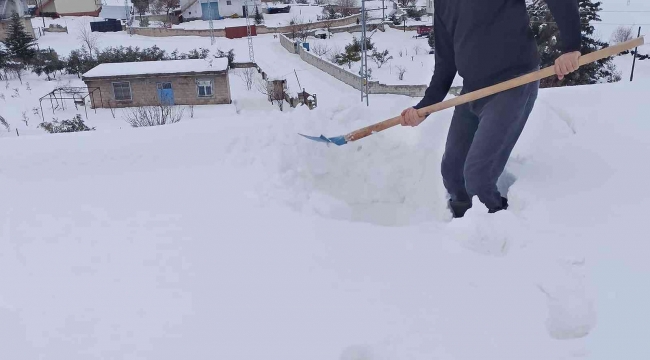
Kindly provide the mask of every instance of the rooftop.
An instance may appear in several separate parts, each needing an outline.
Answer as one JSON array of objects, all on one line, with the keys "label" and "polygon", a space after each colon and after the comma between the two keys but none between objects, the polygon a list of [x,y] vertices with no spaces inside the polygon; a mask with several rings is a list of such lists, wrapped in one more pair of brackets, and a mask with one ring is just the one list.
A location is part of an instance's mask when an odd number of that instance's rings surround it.
[{"label": "rooftop", "polygon": [[83,74],[83,78],[95,78],[117,76],[130,76],[145,75],[168,74],[186,74],[215,72],[227,70],[228,64],[227,58],[214,58],[205,60],[199,59],[138,62],[120,63],[111,63],[101,64]]}]

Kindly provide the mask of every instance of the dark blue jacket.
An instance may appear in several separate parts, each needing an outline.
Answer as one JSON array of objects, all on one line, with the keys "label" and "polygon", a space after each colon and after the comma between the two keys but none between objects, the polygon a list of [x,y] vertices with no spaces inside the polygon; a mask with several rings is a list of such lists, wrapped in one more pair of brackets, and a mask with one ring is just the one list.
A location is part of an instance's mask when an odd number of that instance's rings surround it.
[{"label": "dark blue jacket", "polygon": [[[477,90],[515,77],[531,71],[539,66],[539,57],[535,40],[529,25],[529,19],[525,0],[434,0],[435,67],[433,77],[424,97],[414,108],[418,109],[442,101],[448,93],[457,72],[463,79],[463,87],[466,92]],[[545,0],[560,29],[560,45],[563,52],[580,51],[581,36],[578,0]]]}]

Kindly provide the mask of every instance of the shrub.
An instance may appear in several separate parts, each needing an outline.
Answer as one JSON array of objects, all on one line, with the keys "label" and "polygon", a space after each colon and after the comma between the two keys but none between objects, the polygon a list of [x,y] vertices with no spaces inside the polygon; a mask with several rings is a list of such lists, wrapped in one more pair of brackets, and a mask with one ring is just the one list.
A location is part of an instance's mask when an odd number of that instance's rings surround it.
[{"label": "shrub", "polygon": [[86,126],[80,114],[77,114],[73,119],[69,120],[65,120],[61,121],[55,120],[51,122],[44,122],[38,125],[39,127],[50,133],[69,133],[74,132],[93,131],[95,130],[94,126],[93,128]]},{"label": "shrub", "polygon": [[177,123],[182,119],[184,110],[174,105],[161,104],[157,106],[148,106],[129,108],[125,113],[124,117],[125,121],[133,127],[157,126],[161,125]]}]

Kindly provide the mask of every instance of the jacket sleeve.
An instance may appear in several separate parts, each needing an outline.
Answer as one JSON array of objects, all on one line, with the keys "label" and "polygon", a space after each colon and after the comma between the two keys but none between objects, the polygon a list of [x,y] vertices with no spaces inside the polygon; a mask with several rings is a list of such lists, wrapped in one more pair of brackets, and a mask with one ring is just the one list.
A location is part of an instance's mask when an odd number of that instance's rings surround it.
[{"label": "jacket sleeve", "polygon": [[414,108],[418,109],[443,101],[450,89],[457,72],[453,42],[452,38],[439,17],[436,12],[434,19],[435,59],[434,74],[423,98]]},{"label": "jacket sleeve", "polygon": [[560,31],[560,48],[563,53],[577,51],[581,51],[581,22],[579,10],[578,0],[545,0],[557,24]]}]

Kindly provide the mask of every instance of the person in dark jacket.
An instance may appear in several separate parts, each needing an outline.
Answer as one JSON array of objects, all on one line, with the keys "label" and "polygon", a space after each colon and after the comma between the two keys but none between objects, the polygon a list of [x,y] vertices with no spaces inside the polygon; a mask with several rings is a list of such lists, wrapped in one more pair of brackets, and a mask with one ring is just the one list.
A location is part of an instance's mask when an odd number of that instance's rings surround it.
[{"label": "person in dark jacket", "polygon": [[[402,126],[418,126],[425,118],[416,110],[442,101],[447,94],[457,73],[463,78],[463,93],[474,91],[537,70],[540,62],[535,40],[530,29],[525,0],[434,0],[435,67],[433,76],[422,100],[416,106],[405,109],[402,113]],[[497,190],[497,182],[533,108],[538,93],[539,81],[456,107],[452,118],[441,168],[444,184],[450,196],[449,205],[454,217],[462,217],[472,205],[472,198],[476,195],[491,213],[508,208],[507,200]],[[560,31],[560,44],[563,54],[555,61],[555,72],[560,79],[578,69],[581,43],[580,17],[577,0],[546,0]]]}]

